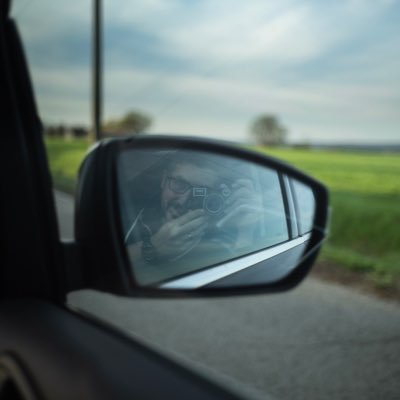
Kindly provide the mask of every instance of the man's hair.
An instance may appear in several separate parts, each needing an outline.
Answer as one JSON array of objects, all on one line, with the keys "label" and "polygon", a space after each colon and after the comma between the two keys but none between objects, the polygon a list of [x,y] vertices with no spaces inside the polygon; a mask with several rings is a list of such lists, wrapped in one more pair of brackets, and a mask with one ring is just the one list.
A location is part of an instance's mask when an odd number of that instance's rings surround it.
[{"label": "man's hair", "polygon": [[179,164],[188,164],[206,168],[214,168],[219,158],[219,163],[222,156],[212,155],[208,153],[198,151],[186,150],[178,150],[168,157],[168,162],[167,167],[172,168]]},{"label": "man's hair", "polygon": [[169,156],[166,165],[166,171],[171,172],[178,165],[186,164],[210,170],[217,176],[219,181],[231,184],[241,177],[250,178],[251,176],[247,167],[247,164],[228,156],[204,152],[198,150],[194,151],[190,150],[178,150]]}]

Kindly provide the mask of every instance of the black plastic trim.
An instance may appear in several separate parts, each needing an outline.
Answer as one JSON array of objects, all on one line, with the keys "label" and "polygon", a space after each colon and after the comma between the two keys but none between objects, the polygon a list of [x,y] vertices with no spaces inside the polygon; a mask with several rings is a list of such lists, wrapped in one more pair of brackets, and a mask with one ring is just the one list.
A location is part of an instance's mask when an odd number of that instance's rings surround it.
[{"label": "black plastic trim", "polygon": [[20,363],[12,353],[8,352],[0,354],[0,373],[2,374],[1,379],[2,381],[0,391],[0,398],[5,400],[11,398],[17,400],[37,400],[41,397],[37,396],[37,392],[32,383],[30,378],[24,370]]},{"label": "black plastic trim", "polygon": [[0,10],[1,14],[0,33],[0,97],[2,108],[2,119],[0,155],[0,175],[2,184],[7,190],[2,194],[0,212],[0,243],[2,256],[2,264],[0,270],[0,297],[12,298],[31,295],[56,301],[62,301],[66,290],[63,286],[63,268],[58,249],[58,231],[50,177],[42,135],[42,128],[34,100],[30,78],[21,42],[14,21],[5,14],[9,12],[9,2],[2,2]]},{"label": "black plastic trim", "polygon": [[195,373],[138,342],[132,337],[106,324],[60,307],[41,301],[26,299],[24,300],[5,301],[0,304],[0,352],[9,351],[16,357],[29,375],[31,382],[43,399],[67,400],[72,399],[98,400],[164,399],[184,398],[196,400],[229,399],[239,399],[239,397],[209,380]]}]

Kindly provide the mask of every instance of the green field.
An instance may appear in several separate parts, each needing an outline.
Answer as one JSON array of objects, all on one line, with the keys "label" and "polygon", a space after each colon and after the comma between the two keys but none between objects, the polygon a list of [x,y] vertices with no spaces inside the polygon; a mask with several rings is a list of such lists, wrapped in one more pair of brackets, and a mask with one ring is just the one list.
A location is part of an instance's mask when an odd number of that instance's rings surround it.
[{"label": "green field", "polygon": [[[330,236],[323,249],[322,258],[349,269],[366,274],[368,279],[376,285],[382,287],[399,288],[400,276],[400,155],[393,153],[373,153],[315,150],[285,149],[259,149],[258,150],[285,160],[303,170],[326,184],[330,190],[332,212]],[[78,166],[88,147],[88,142],[84,140],[65,141],[58,139],[46,139],[46,143],[50,165],[55,185],[61,189],[73,192]]]},{"label": "green field", "polygon": [[87,140],[80,139],[76,139],[69,141],[62,139],[46,139],[45,143],[47,150],[49,164],[54,183],[57,188],[72,194],[74,193],[75,185],[79,166],[90,144]]},{"label": "green field", "polygon": [[323,250],[323,257],[340,265],[353,270],[366,272],[369,279],[378,286],[385,287],[398,287],[400,279],[400,155],[395,153],[375,153],[314,150],[276,149],[262,150],[268,154],[285,160],[315,177],[327,185],[330,191],[332,212],[331,219],[330,236]]}]

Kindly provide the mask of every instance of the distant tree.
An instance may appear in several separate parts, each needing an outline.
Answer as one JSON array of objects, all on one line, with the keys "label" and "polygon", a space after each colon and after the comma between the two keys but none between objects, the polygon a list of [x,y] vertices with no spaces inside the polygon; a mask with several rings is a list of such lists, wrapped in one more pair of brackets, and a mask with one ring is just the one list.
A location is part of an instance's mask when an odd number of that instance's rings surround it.
[{"label": "distant tree", "polygon": [[49,137],[53,137],[64,138],[68,137],[69,139],[74,138],[82,138],[87,137],[89,133],[87,128],[82,125],[68,125],[60,124],[58,125],[44,125],[44,134]]},{"label": "distant tree", "polygon": [[72,136],[76,138],[80,138],[87,137],[88,135],[88,129],[83,126],[82,126],[76,125],[78,126],[73,126],[69,129],[71,129]]},{"label": "distant tree", "polygon": [[55,137],[57,134],[57,129],[53,126],[49,125],[45,125],[44,128],[44,134],[50,137]]},{"label": "distant tree", "polygon": [[65,125],[64,124],[60,124],[54,127],[55,136],[60,137],[64,137],[65,134],[67,129]]},{"label": "distant tree", "polygon": [[121,136],[132,134],[137,134],[141,133],[150,127],[152,122],[151,118],[147,115],[141,112],[137,111],[128,111],[122,118],[109,120],[103,124],[102,129],[104,135]]},{"label": "distant tree", "polygon": [[265,114],[258,117],[252,124],[251,129],[251,133],[255,138],[258,144],[265,145],[279,145],[284,144],[286,139],[287,133],[287,129],[283,126],[281,124],[276,116],[269,114]]}]

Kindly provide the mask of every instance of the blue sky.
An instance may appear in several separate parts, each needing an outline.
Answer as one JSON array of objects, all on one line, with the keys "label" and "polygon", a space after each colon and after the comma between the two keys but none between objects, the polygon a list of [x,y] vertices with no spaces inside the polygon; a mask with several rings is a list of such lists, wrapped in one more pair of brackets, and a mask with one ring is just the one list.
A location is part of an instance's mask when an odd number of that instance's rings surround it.
[{"label": "blue sky", "polygon": [[[142,110],[153,117],[151,132],[199,135],[242,141],[250,140],[249,127],[254,118],[263,113],[274,113],[288,129],[290,141],[358,143],[400,143],[400,1],[392,0],[302,1],[283,0],[276,2],[261,0],[246,1],[210,0],[197,1],[191,0],[144,0],[130,1],[104,0],[104,61],[105,71],[104,94],[105,119],[120,116],[130,109]],[[21,0],[14,5],[14,14],[25,38],[42,120],[51,123],[90,123],[90,4],[88,0],[74,4],[53,0],[44,0],[40,3]]]}]

